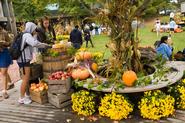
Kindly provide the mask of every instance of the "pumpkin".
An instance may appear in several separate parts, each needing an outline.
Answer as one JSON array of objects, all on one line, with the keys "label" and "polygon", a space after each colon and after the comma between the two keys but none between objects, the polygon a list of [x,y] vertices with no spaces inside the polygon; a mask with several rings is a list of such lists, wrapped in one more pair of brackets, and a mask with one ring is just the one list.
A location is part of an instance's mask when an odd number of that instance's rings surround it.
[{"label": "pumpkin", "polygon": [[184,31],[179,28],[178,28],[174,30],[176,31],[174,32],[179,33]]},{"label": "pumpkin", "polygon": [[88,60],[92,58],[92,54],[90,52],[84,51],[82,51],[76,54],[76,59],[79,60]]},{"label": "pumpkin", "polygon": [[135,81],[137,80],[137,76],[135,72],[130,70],[131,71],[128,71],[124,72],[123,76],[122,77],[123,82],[125,85],[130,87],[134,85]]},{"label": "pumpkin", "polygon": [[92,54],[89,52],[84,52],[83,60],[84,58],[84,60],[88,60],[92,58]]},{"label": "pumpkin", "polygon": [[96,63],[92,63],[91,68],[93,71],[97,72],[98,70],[98,64]]},{"label": "pumpkin", "polygon": [[85,68],[76,68],[78,69],[74,69],[72,72],[72,78],[74,79],[78,79],[82,80],[87,79],[90,75],[89,71]]}]

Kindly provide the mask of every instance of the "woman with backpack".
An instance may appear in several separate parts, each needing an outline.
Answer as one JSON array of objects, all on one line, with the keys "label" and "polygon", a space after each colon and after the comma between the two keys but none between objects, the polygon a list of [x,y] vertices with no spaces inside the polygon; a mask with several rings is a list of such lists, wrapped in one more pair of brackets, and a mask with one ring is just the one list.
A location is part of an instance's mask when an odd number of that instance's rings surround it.
[{"label": "woman with backpack", "polygon": [[23,68],[22,82],[20,90],[20,99],[17,101],[21,104],[30,104],[32,102],[30,98],[25,94],[28,82],[29,82],[30,78],[30,70],[31,70],[30,66],[31,66],[30,62],[33,58],[33,47],[42,48],[48,47],[48,45],[44,43],[39,42],[35,37],[37,33],[36,30],[37,26],[33,23],[31,22],[27,22],[25,28],[25,30],[22,36],[22,40],[21,47],[22,54],[17,60],[17,62],[20,68]]},{"label": "woman with backpack", "polygon": [[2,96],[5,99],[7,99],[9,96],[7,92],[7,82],[8,78],[7,80],[8,73],[7,73],[9,65],[12,64],[12,60],[10,54],[8,50],[8,46],[9,47],[11,43],[10,41],[10,37],[9,37],[7,32],[3,29],[3,23],[0,23],[0,68],[1,76],[1,80],[3,84],[3,89],[1,98]]}]

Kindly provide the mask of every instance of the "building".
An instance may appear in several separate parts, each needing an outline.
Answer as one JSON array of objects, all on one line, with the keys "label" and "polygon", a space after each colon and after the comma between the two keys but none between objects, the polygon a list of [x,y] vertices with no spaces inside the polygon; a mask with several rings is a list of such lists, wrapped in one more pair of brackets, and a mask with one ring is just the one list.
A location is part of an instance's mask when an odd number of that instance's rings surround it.
[{"label": "building", "polygon": [[3,23],[7,23],[7,30],[14,34],[15,36],[17,33],[16,24],[16,20],[14,14],[12,2],[12,0],[0,0],[0,22]]}]

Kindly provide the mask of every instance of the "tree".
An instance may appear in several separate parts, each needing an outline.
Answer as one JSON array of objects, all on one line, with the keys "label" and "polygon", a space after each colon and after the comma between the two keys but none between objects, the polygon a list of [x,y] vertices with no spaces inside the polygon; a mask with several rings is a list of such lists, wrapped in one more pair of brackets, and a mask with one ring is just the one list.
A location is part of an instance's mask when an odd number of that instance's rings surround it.
[{"label": "tree", "polygon": [[87,16],[87,15],[91,15],[91,12],[90,5],[92,1],[80,0],[59,0],[58,3],[59,3],[60,11],[65,14],[76,17]]},{"label": "tree", "polygon": [[167,10],[176,9],[176,8],[175,4],[170,1],[172,0],[151,0],[151,2],[148,6],[143,16],[146,17],[151,17],[159,14],[160,11],[164,11],[166,16],[167,13]]},{"label": "tree", "polygon": [[15,15],[19,21],[20,20],[23,19],[27,21],[35,20],[37,18],[42,16],[47,13],[46,6],[49,4],[47,3],[52,3],[52,0],[12,0],[14,8],[15,14]]}]

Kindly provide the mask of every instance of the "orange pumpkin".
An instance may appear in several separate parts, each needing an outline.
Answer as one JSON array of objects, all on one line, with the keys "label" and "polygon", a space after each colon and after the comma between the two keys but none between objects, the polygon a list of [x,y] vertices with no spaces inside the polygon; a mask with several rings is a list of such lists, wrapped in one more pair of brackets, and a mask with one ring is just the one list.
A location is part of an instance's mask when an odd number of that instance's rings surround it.
[{"label": "orange pumpkin", "polygon": [[78,60],[88,60],[92,58],[92,54],[90,52],[84,51],[82,51],[76,54],[77,61]]},{"label": "orange pumpkin", "polygon": [[128,71],[124,72],[124,73],[122,77],[123,83],[127,86],[133,86],[136,80],[137,80],[137,76],[135,72],[133,71]]},{"label": "orange pumpkin", "polygon": [[94,63],[92,63],[91,68],[93,71],[97,72],[98,70],[98,64]]},{"label": "orange pumpkin", "polygon": [[88,60],[92,58],[92,54],[89,52],[85,52],[84,55],[84,60]]},{"label": "orange pumpkin", "polygon": [[76,68],[78,69],[74,69],[72,72],[72,78],[74,79],[78,79],[82,80],[87,79],[90,75],[89,71],[85,68]]}]

